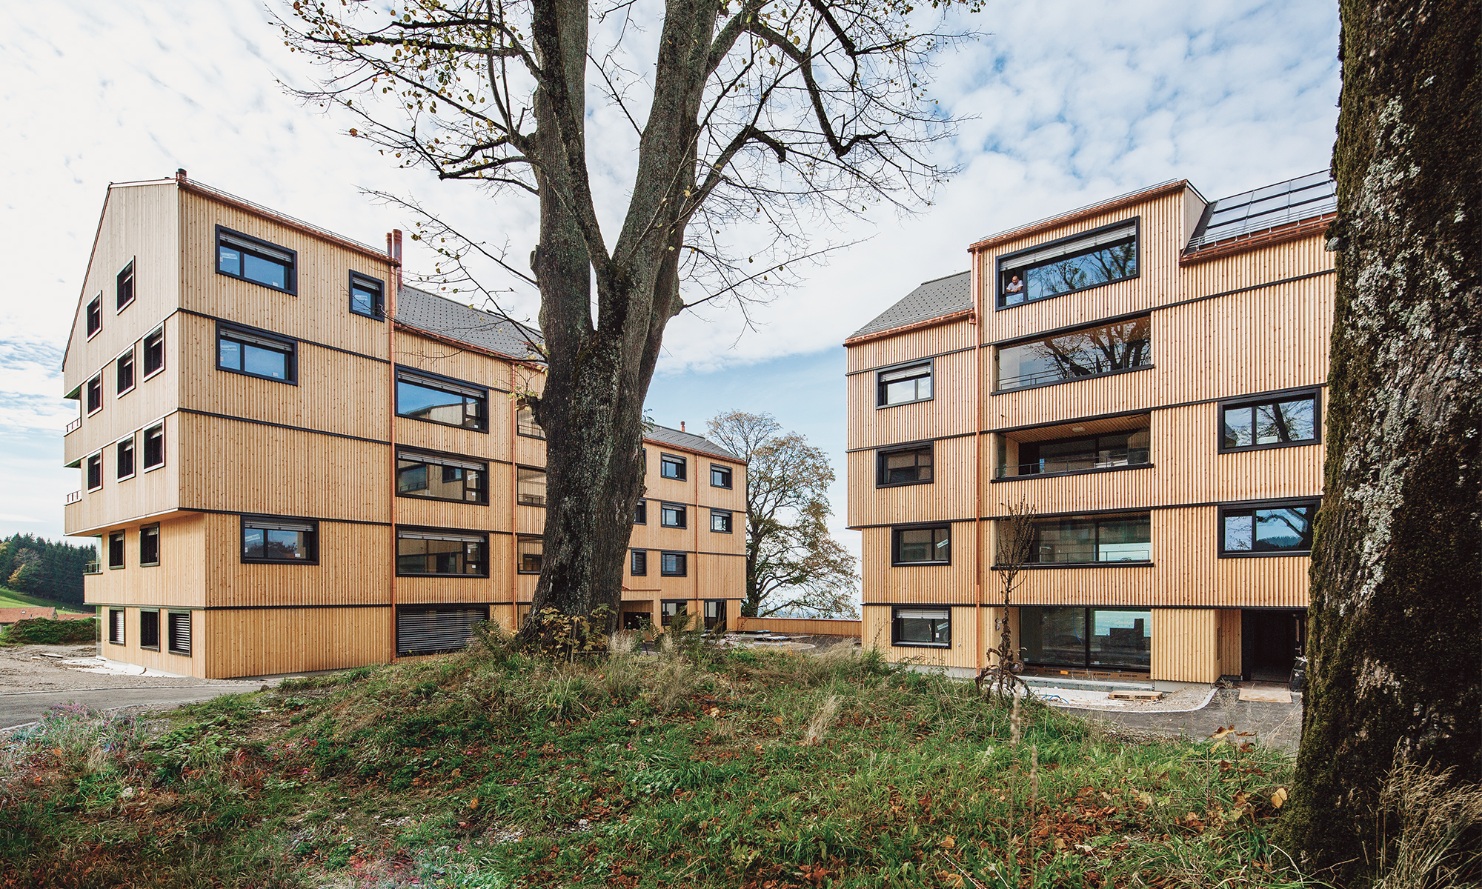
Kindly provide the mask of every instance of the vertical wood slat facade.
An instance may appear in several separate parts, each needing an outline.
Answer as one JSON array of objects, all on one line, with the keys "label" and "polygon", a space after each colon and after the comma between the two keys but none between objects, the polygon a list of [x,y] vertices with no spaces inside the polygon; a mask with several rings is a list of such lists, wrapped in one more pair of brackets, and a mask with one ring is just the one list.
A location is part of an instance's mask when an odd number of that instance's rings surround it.
[{"label": "vertical wood slat facade", "polygon": [[[87,600],[100,606],[125,608],[127,627],[137,629],[141,608],[192,614],[191,655],[141,649],[132,629],[123,645],[104,644],[104,655],[178,673],[222,677],[352,666],[394,658],[397,608],[487,606],[491,620],[513,629],[521,602],[529,603],[538,575],[517,571],[518,538],[544,532],[544,508],[518,503],[516,467],[544,468],[544,440],[515,433],[518,394],[542,389],[541,370],[516,358],[447,336],[350,311],[351,273],[381,281],[388,302],[399,277],[395,262],[386,254],[191,183],[168,181],[111,188],[63,367],[70,392],[98,373],[104,376],[104,407],[65,435],[64,453],[73,464],[102,451],[105,483],[66,505],[67,532],[100,536],[122,530],[125,564],[87,576]],[[732,599],[735,615],[744,592],[745,467],[695,437],[657,430],[666,441],[650,441],[652,491],[689,505],[689,527],[680,531],[655,530],[654,543],[687,554],[687,576],[661,579],[655,551],[651,582],[624,593],[656,616],[660,597]],[[487,393],[484,430],[476,431],[394,415],[398,370],[461,381]],[[398,496],[397,453],[406,447],[486,463],[486,504]],[[485,535],[487,576],[397,576],[396,528]],[[293,251],[295,280],[290,292],[217,273],[217,226]],[[316,550],[308,563],[256,563],[243,557],[244,515],[314,523]],[[292,343],[291,379],[279,381],[219,368],[217,331],[227,326]],[[157,328],[164,330],[165,368],[123,394],[113,390],[113,362],[122,347],[142,361],[142,338]],[[142,429],[164,424],[164,465],[120,480],[113,471],[117,437],[132,433],[142,466]],[[136,299],[114,316],[112,279],[127,261],[135,261]],[[658,475],[659,449],[686,455],[692,473],[679,487]],[[160,565],[140,565],[140,528],[160,522]],[[97,292],[104,294],[104,328],[89,340],[84,308]],[[710,508],[735,511],[733,534],[710,532]],[[735,483],[729,490],[708,485],[712,462],[730,466]]]}]

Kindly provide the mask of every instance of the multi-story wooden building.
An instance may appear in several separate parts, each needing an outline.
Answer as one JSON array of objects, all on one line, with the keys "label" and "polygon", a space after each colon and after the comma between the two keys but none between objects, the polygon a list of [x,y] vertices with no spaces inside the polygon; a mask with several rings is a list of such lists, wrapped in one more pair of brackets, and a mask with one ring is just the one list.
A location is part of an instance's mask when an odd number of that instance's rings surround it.
[{"label": "multi-story wooden building", "polygon": [[[971,271],[924,283],[848,339],[849,524],[863,534],[863,637],[895,659],[971,671],[985,665],[1006,617],[1030,668],[1091,673],[1147,673],[1153,680],[1210,681],[1222,676],[1285,677],[1301,644],[1313,516],[1322,492],[1322,419],[1333,303],[1333,267],[1323,236],[1335,206],[1332,182],[1323,173],[1211,202],[1184,181],[1166,183],[982,239],[970,246]],[[1004,615],[995,557],[1007,508],[1022,502],[1036,511],[1034,546],[1008,614]]]},{"label": "multi-story wooden building", "polygon": [[[508,319],[400,284],[399,235],[380,251],[191,181],[182,173],[168,180],[110,186],[63,364],[66,389],[81,411],[64,435],[65,462],[82,470],[83,486],[65,505],[66,533],[99,538],[100,567],[86,578],[86,598],[103,616],[102,654],[108,658],[201,677],[250,676],[361,665],[460,646],[473,623],[489,618],[511,627],[528,608],[540,569],[545,490],[543,435],[519,397],[542,387],[537,332]],[[659,622],[681,610],[717,621],[738,615],[744,588],[745,474],[740,460],[698,436],[656,426],[647,437],[649,497],[633,539],[622,610]]]}]

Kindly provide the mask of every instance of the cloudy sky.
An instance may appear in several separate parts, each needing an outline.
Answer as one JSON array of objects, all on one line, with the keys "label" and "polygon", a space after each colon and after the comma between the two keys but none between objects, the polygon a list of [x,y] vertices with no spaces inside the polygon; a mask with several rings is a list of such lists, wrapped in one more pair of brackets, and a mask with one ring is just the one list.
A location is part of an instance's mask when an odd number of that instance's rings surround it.
[{"label": "cloudy sky", "polygon": [[[1333,137],[1338,89],[1336,4],[1313,0],[1264,2],[993,0],[968,24],[984,36],[943,58],[932,94],[964,122],[937,160],[962,170],[929,207],[906,218],[885,210],[841,222],[833,241],[862,240],[753,315],[757,330],[744,330],[734,311],[676,319],[649,402],[656,421],[695,429],[721,409],[768,411],[830,451],[842,475],[844,443],[843,339],[921,281],[967,268],[966,244],[985,234],[1168,179],[1187,178],[1211,199],[1327,167]],[[494,204],[464,187],[393,168],[369,146],[343,135],[350,121],[322,115],[286,96],[278,81],[304,82],[302,58],[288,55],[262,6],[249,0],[183,3],[160,0],[72,0],[66,3],[16,5],[0,42],[0,111],[7,123],[5,162],[0,168],[0,238],[6,282],[0,294],[0,536],[16,531],[61,535],[63,495],[79,486],[78,472],[61,467],[61,429],[78,408],[61,398],[60,361],[107,183],[165,176],[184,166],[194,178],[374,245],[392,228],[411,229],[410,219],[363,196],[364,187],[406,193],[483,228],[527,256],[532,208],[512,201]],[[611,165],[596,166],[608,193],[622,191]],[[536,305],[528,295],[515,295],[511,313],[533,315]],[[835,488],[836,513],[844,512],[843,480]]]}]

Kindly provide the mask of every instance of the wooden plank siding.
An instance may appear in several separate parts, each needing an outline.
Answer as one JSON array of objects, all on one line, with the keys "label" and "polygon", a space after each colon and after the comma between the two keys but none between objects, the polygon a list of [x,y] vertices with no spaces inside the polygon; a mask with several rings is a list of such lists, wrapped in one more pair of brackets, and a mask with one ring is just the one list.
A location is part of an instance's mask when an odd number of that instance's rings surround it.
[{"label": "wooden plank siding", "polygon": [[884,651],[892,662],[921,666],[953,668],[960,670],[976,670],[987,647],[980,642],[978,608],[974,606],[954,606],[950,608],[951,632],[950,647],[892,646],[892,610],[890,605],[865,603],[861,610],[861,638],[863,646]]},{"label": "wooden plank siding", "polygon": [[206,611],[198,613],[205,630],[197,658],[208,676],[256,676],[344,668],[389,661],[392,645],[389,609],[385,607],[351,608],[290,608]]},{"label": "wooden plank siding", "polygon": [[739,617],[732,621],[737,631],[801,635],[841,636],[859,638],[861,634],[861,621],[857,619],[823,619],[756,617]]}]

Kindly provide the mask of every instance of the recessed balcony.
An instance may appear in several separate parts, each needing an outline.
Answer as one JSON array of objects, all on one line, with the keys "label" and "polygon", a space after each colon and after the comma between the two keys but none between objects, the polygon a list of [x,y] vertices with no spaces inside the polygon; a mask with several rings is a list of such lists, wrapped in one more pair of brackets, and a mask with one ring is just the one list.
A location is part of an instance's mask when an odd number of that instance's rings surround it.
[{"label": "recessed balcony", "polygon": [[995,482],[1137,468],[1151,466],[1149,416],[1144,414],[1005,433],[1002,437]]}]

